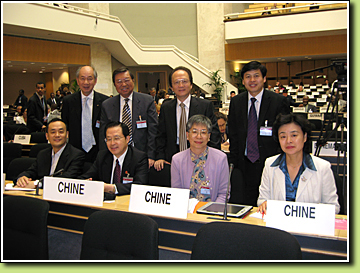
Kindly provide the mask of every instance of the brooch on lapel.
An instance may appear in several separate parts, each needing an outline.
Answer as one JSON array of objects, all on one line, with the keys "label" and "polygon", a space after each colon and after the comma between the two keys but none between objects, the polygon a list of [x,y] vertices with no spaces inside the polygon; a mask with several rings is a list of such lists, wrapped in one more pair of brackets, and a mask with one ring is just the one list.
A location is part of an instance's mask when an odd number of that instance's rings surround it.
[{"label": "brooch on lapel", "polygon": [[307,180],[307,178],[305,177],[301,177],[301,180],[304,182],[308,181]]}]

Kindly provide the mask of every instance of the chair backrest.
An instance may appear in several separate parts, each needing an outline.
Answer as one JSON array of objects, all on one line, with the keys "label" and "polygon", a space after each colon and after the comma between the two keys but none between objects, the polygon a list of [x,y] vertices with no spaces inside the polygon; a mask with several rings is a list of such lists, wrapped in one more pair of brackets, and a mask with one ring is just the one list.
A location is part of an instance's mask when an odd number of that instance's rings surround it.
[{"label": "chair backrest", "polygon": [[22,172],[28,169],[36,160],[36,158],[30,158],[23,157],[19,158],[16,158],[11,161],[8,168],[6,175],[6,180],[13,180]]},{"label": "chair backrest", "polygon": [[18,143],[9,143],[5,142],[4,144],[3,142],[3,172],[6,173],[7,173],[8,167],[11,161],[15,158],[20,158],[22,155],[22,145]]},{"label": "chair backrest", "polygon": [[84,162],[83,167],[82,174],[84,174],[90,169],[93,164],[92,162]]},{"label": "chair backrest", "polygon": [[30,143],[46,143],[49,141],[46,138],[45,132],[32,132],[31,135],[30,139]]},{"label": "chair backrest", "polygon": [[164,164],[164,169],[160,170],[162,171],[158,171],[153,167],[151,167],[149,173],[149,185],[156,186],[171,187],[171,165],[167,164]]},{"label": "chair backrest", "polygon": [[234,168],[230,178],[230,182],[231,186],[230,191],[230,196],[229,203],[238,204],[243,204],[244,199],[243,195],[244,189],[244,181],[242,173],[240,169],[236,168]]},{"label": "chair backrest", "polygon": [[51,144],[47,143],[42,143],[34,145],[33,145],[30,150],[29,154],[29,158],[30,157],[36,158],[38,153],[38,152],[51,146]]},{"label": "chair backrest", "polygon": [[19,196],[6,196],[3,200],[3,258],[6,260],[46,260],[49,258],[48,253],[48,243],[47,220],[49,208],[49,203],[43,200],[29,197]]},{"label": "chair backrest", "polygon": [[91,214],[85,225],[80,258],[82,260],[156,260],[159,258],[158,243],[158,225],[154,220],[147,216],[128,212],[114,211],[98,211]]},{"label": "chair backrest", "polygon": [[343,181],[341,177],[337,173],[333,171],[333,173],[336,185],[337,190],[338,200],[340,207],[339,215],[340,214],[345,214],[344,201]]},{"label": "chair backrest", "polygon": [[220,222],[213,222],[205,225],[200,228],[195,238],[192,250],[191,259],[194,260],[298,260],[302,258],[301,249],[297,240],[293,235],[281,230],[259,226],[236,223]]}]

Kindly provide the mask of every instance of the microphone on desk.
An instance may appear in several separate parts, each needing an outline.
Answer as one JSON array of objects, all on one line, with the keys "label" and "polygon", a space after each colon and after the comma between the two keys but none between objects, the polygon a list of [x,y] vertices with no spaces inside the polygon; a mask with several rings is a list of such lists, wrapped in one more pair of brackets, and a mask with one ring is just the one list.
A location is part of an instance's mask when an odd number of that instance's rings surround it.
[{"label": "microphone on desk", "polygon": [[229,177],[228,181],[227,190],[226,196],[225,203],[224,211],[223,220],[228,220],[227,217],[227,207],[228,201],[229,191],[231,176],[232,172],[234,168],[234,164],[232,163],[230,163]]},{"label": "microphone on desk", "polygon": [[[28,194],[30,195],[34,195],[38,196],[40,195],[39,193],[39,189],[42,185],[44,178],[44,177],[40,179],[38,183],[36,188],[36,192],[33,194]],[[51,175],[48,176],[50,177],[54,177],[58,175],[63,173],[64,169],[61,169],[55,172]]]},{"label": "microphone on desk", "polygon": [[232,163],[231,162],[229,169],[229,177],[228,182],[226,195],[225,202],[224,210],[224,214],[222,219],[220,218],[221,219],[214,217],[206,217],[209,219],[220,220],[224,220],[229,221],[231,220],[227,218],[227,210],[228,200],[230,184],[231,176],[232,172],[234,168],[234,164]]}]

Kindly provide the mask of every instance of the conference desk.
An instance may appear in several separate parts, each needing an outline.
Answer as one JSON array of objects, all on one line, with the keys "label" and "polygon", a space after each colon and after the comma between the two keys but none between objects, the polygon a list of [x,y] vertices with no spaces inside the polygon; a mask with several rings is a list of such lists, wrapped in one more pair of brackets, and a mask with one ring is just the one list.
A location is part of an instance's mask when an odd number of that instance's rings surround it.
[{"label": "conference desk", "polygon": [[[158,223],[159,229],[159,248],[165,250],[178,252],[187,254],[191,254],[192,245],[197,232],[205,223],[217,221],[218,220],[208,219],[208,215],[192,213],[188,213],[187,219],[182,219],[149,215],[152,218]],[[117,196],[115,201],[111,203],[105,203],[100,207],[64,203],[47,200],[50,205],[50,209],[48,219],[48,227],[55,229],[81,234],[83,233],[85,223],[88,218],[93,212],[101,210],[111,210],[128,211],[130,196]],[[348,245],[347,236],[347,230],[336,230],[334,236],[326,236],[311,234],[292,233],[297,239],[301,246],[304,260],[347,260],[347,254]],[[261,219],[253,218],[248,215],[244,219],[230,218],[231,222],[263,226],[267,224]],[[4,191],[3,195],[12,195],[27,196],[42,199],[42,190],[40,190],[40,196],[27,195],[27,192],[19,191]],[[343,219],[347,219],[347,216],[337,216]],[[250,214],[256,212],[255,207]]]}]

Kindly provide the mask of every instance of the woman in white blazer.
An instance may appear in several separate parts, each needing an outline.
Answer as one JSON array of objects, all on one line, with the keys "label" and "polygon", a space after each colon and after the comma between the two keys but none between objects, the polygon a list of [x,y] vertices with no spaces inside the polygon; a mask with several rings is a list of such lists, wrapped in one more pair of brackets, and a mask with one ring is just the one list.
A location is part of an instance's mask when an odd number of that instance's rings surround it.
[{"label": "woman in white blazer", "polygon": [[268,158],[265,162],[261,183],[259,190],[259,195],[257,203],[259,212],[266,214],[267,200],[295,201],[300,202],[313,203],[334,204],[336,213],[340,211],[338,200],[336,185],[330,163],[320,158],[313,156],[308,153],[311,129],[310,122],[301,116],[292,114],[286,115],[280,114],[273,126],[273,136],[280,145],[283,152],[279,155]]}]

